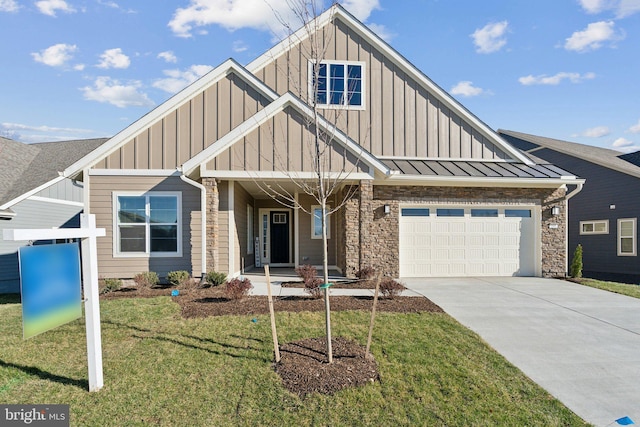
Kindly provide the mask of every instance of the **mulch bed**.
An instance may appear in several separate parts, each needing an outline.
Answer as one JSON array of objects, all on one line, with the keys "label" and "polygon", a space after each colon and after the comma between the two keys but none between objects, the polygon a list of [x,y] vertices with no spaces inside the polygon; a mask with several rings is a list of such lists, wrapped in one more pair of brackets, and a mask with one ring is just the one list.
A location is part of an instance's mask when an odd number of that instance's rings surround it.
[{"label": "mulch bed", "polygon": [[365,358],[365,348],[359,344],[341,337],[337,337],[331,340],[333,352],[333,363],[328,365],[326,354],[326,338],[313,338],[284,344],[280,346],[281,361],[273,366],[275,370],[281,377],[284,387],[291,392],[303,398],[307,395],[315,392],[325,394],[331,394],[348,387],[363,386],[376,381],[380,378],[374,358],[369,359]]},{"label": "mulch bed", "polygon": [[[342,281],[338,281],[332,282],[333,284],[330,288],[337,289],[375,289],[376,281],[374,280],[344,280]],[[289,281],[287,282],[282,282],[280,286],[287,288],[304,288],[304,281]],[[403,286],[404,290],[407,288]]]}]

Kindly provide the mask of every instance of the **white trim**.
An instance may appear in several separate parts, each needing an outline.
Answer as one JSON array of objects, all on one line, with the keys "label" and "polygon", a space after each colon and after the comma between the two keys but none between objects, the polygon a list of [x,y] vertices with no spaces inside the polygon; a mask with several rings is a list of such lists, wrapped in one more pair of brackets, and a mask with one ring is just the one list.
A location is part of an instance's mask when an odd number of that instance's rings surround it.
[{"label": "white trim", "polygon": [[[362,61],[321,60],[319,64],[336,65],[341,65],[345,66],[352,65],[357,65],[361,66],[361,105],[339,104],[318,104],[314,98],[313,75],[314,77],[313,66],[317,62],[309,58],[308,63],[308,85],[309,105],[316,105],[319,109],[328,110],[333,110],[337,109],[344,110],[352,110],[359,111],[366,110],[366,62]],[[327,74],[327,88],[329,88],[329,68]],[[327,89],[327,101],[329,98],[330,89]],[[345,69],[345,83],[348,79]],[[346,84],[344,91],[349,92]]]},{"label": "white trim", "polygon": [[203,278],[207,272],[207,191],[205,186],[200,183],[189,178],[184,175],[180,175],[180,178],[185,182],[199,189],[201,193],[201,266],[201,271]]},{"label": "white trim", "polygon": [[294,204],[295,208],[293,213],[295,226],[294,229],[294,265],[296,268],[299,266],[300,252],[300,230],[299,213],[300,209],[299,200],[299,193],[296,191],[294,194]]},{"label": "white trim", "polygon": [[[310,107],[292,94],[288,92],[242,123],[206,149],[196,155],[182,165],[182,170],[186,175],[192,172],[200,165],[202,170],[206,172],[206,163],[233,145],[241,138],[257,128],[275,115],[290,106],[308,117],[313,117],[313,112]],[[385,175],[389,174],[390,169],[378,159],[352,140],[323,117],[319,116],[320,127],[333,133],[334,139],[366,163]]]},{"label": "white trim", "polygon": [[551,178],[525,178],[503,177],[486,177],[438,176],[392,175],[383,181],[378,182],[374,182],[374,185],[429,185],[456,186],[468,186],[475,187],[488,186],[511,187],[528,187],[535,188],[556,187],[569,184],[573,185],[584,184],[585,180],[573,177]]},{"label": "white trim", "polygon": [[[308,24],[313,29],[317,30],[331,22],[336,18],[343,20],[350,28],[358,33],[366,41],[385,55],[391,58],[394,64],[424,87],[440,101],[453,110],[477,129],[492,142],[514,158],[528,165],[536,164],[523,153],[509,144],[492,129],[441,88],[388,44],[343,8],[340,4],[336,4],[316,18],[315,22]],[[247,69],[254,74],[261,69],[294,46],[309,38],[305,27],[303,27],[290,36],[247,65]]]},{"label": "white trim", "polygon": [[[285,267],[294,266],[296,262],[291,262],[292,255],[291,246],[291,237],[293,236],[295,241],[295,231],[294,231],[292,218],[294,218],[295,212],[292,212],[292,208],[278,207],[273,207],[271,208],[259,208],[259,226],[260,258],[262,267],[263,265],[268,264],[273,267]],[[271,216],[271,211],[287,211],[289,214],[289,263],[271,263],[271,242],[270,238]],[[268,257],[264,257],[264,246],[265,242],[264,238],[263,217],[266,213],[267,217],[267,229],[266,244]],[[293,251],[295,253],[295,247]]]},{"label": "white trim", "polygon": [[233,274],[235,271],[235,238],[237,234],[235,219],[235,182],[231,179],[228,183],[228,247],[229,255],[228,253],[229,274]]},{"label": "white trim", "polygon": [[178,108],[199,93],[222,79],[231,73],[235,73],[268,99],[275,100],[278,95],[266,85],[249,72],[233,59],[229,59],[154,109],[120,132],[105,143],[64,170],[64,176],[73,176],[80,170],[94,165],[126,143],[142,131],[162,119],[165,115]]},{"label": "white trim", "polygon": [[36,196],[30,196],[25,200],[29,200],[41,202],[59,204],[73,206],[84,208],[84,202],[80,202],[65,200],[46,197]]},{"label": "white trim", "polygon": [[90,181],[89,170],[84,168],[83,173],[83,192],[84,214],[90,214]]},{"label": "white trim", "polygon": [[[254,172],[248,171],[223,171],[202,169],[201,172],[201,177],[212,177],[225,179],[230,178],[249,181],[266,179],[275,180],[317,180],[319,176],[314,172],[289,172],[267,171],[258,171]],[[343,173],[334,172],[325,174],[326,179],[339,180],[347,179],[356,181],[373,179],[375,175],[360,172],[356,173],[343,172]]]},{"label": "white trim", "polygon": [[251,254],[254,255],[254,248],[255,244],[254,235],[254,207],[249,203],[247,203],[247,218],[246,222],[247,228],[247,254]]},{"label": "white trim", "polygon": [[505,159],[495,158],[491,159],[477,158],[461,158],[439,157],[417,157],[409,156],[405,157],[401,156],[378,156],[378,159],[383,160],[389,160],[396,161],[394,160],[407,161],[445,161],[466,162],[499,163],[519,163],[512,159]]},{"label": "white trim", "polygon": [[[585,221],[579,221],[579,235],[592,235],[605,234],[609,234],[609,220],[589,220]],[[602,222],[605,226],[605,231],[595,231],[596,224],[598,224]],[[583,230],[583,226],[588,224],[594,225],[593,226],[594,231],[586,232]]]},{"label": "white trim", "polygon": [[[159,258],[166,257],[179,258],[183,256],[182,240],[183,236],[182,223],[182,192],[178,191],[114,191],[112,194],[112,222],[113,227],[112,240],[112,256],[115,258]],[[150,247],[150,224],[147,220],[145,223],[145,252],[120,252],[118,248],[120,235],[118,225],[118,196],[134,196],[139,197],[146,196],[173,196],[177,198],[177,252],[151,252]]]},{"label": "white trim", "polygon": [[[310,238],[313,240],[322,239],[322,234],[318,236],[315,233],[315,209],[321,209],[321,205],[312,205],[311,208],[310,223],[311,221],[311,233]],[[332,216],[328,215],[327,220],[327,240],[331,239],[331,217]],[[326,205],[326,211],[330,211],[331,209],[330,205]]]},{"label": "white trim", "polygon": [[53,185],[67,178],[63,176],[59,176],[55,178],[13,199],[0,206],[0,210],[5,210],[25,199]]},{"label": "white trim", "polygon": [[[637,256],[637,218],[619,218],[617,221],[617,256]],[[633,253],[623,253],[621,249],[621,238],[633,238]],[[631,236],[621,236],[621,222],[632,222],[632,226],[633,230]]]},{"label": "white trim", "polygon": [[182,173],[175,169],[89,169],[89,175],[92,176],[152,176],[163,177],[178,176]]}]

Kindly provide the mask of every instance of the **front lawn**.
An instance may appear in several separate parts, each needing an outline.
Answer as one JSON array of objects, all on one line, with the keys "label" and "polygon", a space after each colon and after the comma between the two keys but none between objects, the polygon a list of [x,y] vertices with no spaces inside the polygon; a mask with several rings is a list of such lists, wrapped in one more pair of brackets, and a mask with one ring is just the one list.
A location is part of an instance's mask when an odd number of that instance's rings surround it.
[{"label": "front lawn", "polygon": [[[227,316],[187,319],[181,318],[179,306],[168,297],[101,300],[105,386],[99,393],[88,393],[84,323],[77,321],[25,341],[21,340],[21,306],[12,300],[0,302],[0,403],[70,403],[72,425],[100,426],[167,425],[201,426],[406,425],[453,426],[486,425],[569,426],[586,424],[486,345],[480,338],[447,315],[439,313],[378,314],[372,348],[380,374],[380,382],[344,390],[332,396],[314,394],[302,399],[286,391],[272,368],[272,347],[268,316],[257,316],[257,322],[252,322],[253,316]],[[324,335],[323,313],[276,313],[281,343]],[[363,310],[332,313],[334,334],[365,343],[370,313]]]},{"label": "front lawn", "polygon": [[627,284],[615,282],[602,281],[593,279],[585,278],[579,279],[571,279],[580,284],[628,296],[636,298],[640,298],[640,286],[632,284]]}]

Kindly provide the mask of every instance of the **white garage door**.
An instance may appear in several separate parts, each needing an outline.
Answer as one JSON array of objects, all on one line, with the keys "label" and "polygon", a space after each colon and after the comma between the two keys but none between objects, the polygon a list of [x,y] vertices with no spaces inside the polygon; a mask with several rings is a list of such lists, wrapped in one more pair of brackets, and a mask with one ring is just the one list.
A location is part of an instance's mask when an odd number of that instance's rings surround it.
[{"label": "white garage door", "polygon": [[498,207],[452,207],[401,207],[400,225],[400,277],[451,277],[474,276],[533,276],[536,272],[534,211],[530,208]]}]

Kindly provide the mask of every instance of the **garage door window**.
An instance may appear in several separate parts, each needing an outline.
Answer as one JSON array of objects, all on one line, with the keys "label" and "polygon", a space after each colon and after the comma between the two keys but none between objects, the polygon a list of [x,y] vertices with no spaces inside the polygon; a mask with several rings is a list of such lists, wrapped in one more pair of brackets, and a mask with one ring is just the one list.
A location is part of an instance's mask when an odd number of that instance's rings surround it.
[{"label": "garage door window", "polygon": [[515,217],[530,218],[531,216],[531,210],[525,209],[506,209],[505,212],[505,217]]},{"label": "garage door window", "polygon": [[496,209],[471,209],[471,216],[474,217],[498,217],[498,210]]},{"label": "garage door window", "polygon": [[452,209],[440,208],[438,209],[437,210],[437,216],[440,217],[464,217],[464,209]]},{"label": "garage door window", "polygon": [[402,208],[401,211],[401,215],[404,216],[416,216],[421,217],[419,216],[428,217],[430,214],[430,210],[427,208]]}]

